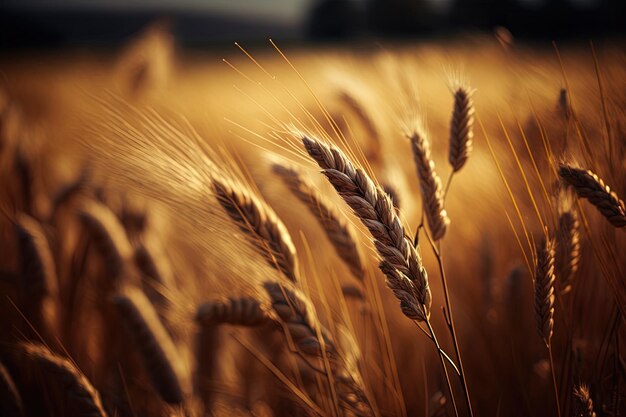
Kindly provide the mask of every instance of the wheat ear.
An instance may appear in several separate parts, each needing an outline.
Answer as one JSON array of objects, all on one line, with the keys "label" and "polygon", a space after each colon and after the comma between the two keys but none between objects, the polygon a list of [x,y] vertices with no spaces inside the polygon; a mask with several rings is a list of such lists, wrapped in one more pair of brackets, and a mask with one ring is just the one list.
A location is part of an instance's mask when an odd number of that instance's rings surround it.
[{"label": "wheat ear", "polygon": [[149,376],[152,384],[163,400],[172,404],[179,404],[184,401],[188,386],[187,373],[185,366],[176,349],[172,340],[160,321],[154,309],[144,294],[136,288],[126,288],[123,293],[113,297],[113,302],[117,309],[121,321],[140,355],[146,372]]},{"label": "wheat ear", "polygon": [[279,322],[283,323],[296,348],[306,355],[321,357],[322,355],[321,344],[317,337],[318,329],[323,337],[327,355],[332,356],[336,353],[329,334],[321,325],[317,320],[312,305],[302,293],[293,287],[284,286],[277,282],[265,282],[264,287],[269,296],[273,311],[276,315]]},{"label": "wheat ear", "polygon": [[442,185],[440,177],[435,173],[435,164],[431,157],[430,146],[425,134],[422,129],[415,129],[408,137],[411,142],[412,150],[419,180],[424,209],[433,240],[437,241],[444,237],[450,222],[444,206]]},{"label": "wheat ear", "polygon": [[90,382],[74,364],[68,359],[55,355],[46,346],[27,343],[19,345],[18,355],[43,373],[44,376],[50,378],[49,382],[64,390],[66,400],[65,404],[69,411],[68,415],[74,415],[94,417],[106,417],[99,395],[97,391]]},{"label": "wheat ear", "polygon": [[400,301],[402,310],[412,320],[425,321],[428,316],[432,299],[427,274],[416,248],[406,233],[387,193],[375,184],[361,168],[356,168],[344,153],[336,147],[332,147],[305,135],[302,140],[309,155],[316,161],[331,184],[371,233],[377,250],[382,260],[380,267],[387,278],[386,284]]},{"label": "wheat ear", "polygon": [[538,332],[547,347],[550,347],[551,338],[553,333],[554,317],[554,304],[555,300],[554,289],[555,277],[554,270],[555,248],[554,240],[546,237],[536,248],[535,281],[534,279],[535,294],[534,298],[535,316]]},{"label": "wheat ear", "polygon": [[475,110],[472,96],[475,90],[465,86],[459,86],[454,93],[454,104],[450,126],[450,135],[449,162],[453,168],[453,172],[459,171],[465,164],[471,154],[473,143],[473,132],[474,116]]},{"label": "wheat ear", "polygon": [[610,187],[596,174],[590,170],[585,170],[564,164],[560,164],[559,169],[559,176],[565,183],[572,187],[578,196],[586,199],[597,208],[602,215],[615,227],[620,228],[626,226],[626,206],[623,200],[620,199],[615,192],[611,191]]},{"label": "wheat ear", "polygon": [[24,416],[24,409],[22,399],[20,394],[11,375],[4,365],[0,362],[0,414],[9,417],[19,417]]},{"label": "wheat ear", "polygon": [[581,255],[580,244],[580,223],[577,212],[572,207],[566,196],[559,199],[559,214],[556,247],[557,254],[556,260],[561,281],[561,292],[566,293],[571,290],[574,277],[578,269]]},{"label": "wheat ear", "polygon": [[578,416],[585,417],[596,417],[596,415],[588,386],[583,384],[584,385],[580,385],[574,389],[574,395],[577,400],[578,410]]},{"label": "wheat ear", "polygon": [[354,230],[315,188],[315,186],[301,176],[299,172],[295,169],[278,164],[274,164],[273,169],[276,174],[280,176],[293,194],[306,205],[309,210],[318,220],[328,238],[336,250],[339,256],[349,268],[353,276],[359,280],[364,280],[364,269],[362,259],[357,247]]},{"label": "wheat ear", "polygon": [[[341,357],[329,333],[319,322],[312,304],[308,298],[294,287],[275,282],[265,282],[264,287],[268,294],[278,323],[282,324],[285,333],[298,351],[306,357],[318,359],[324,356],[329,360],[331,373],[335,381],[338,397],[342,407],[346,408],[358,415],[368,416],[372,414],[371,407],[360,384],[360,378],[355,378],[356,369],[346,367],[348,363],[345,358]],[[322,340],[318,339],[318,334],[321,335]]]},{"label": "wheat ear", "polygon": [[58,283],[55,264],[50,246],[41,224],[33,218],[25,214],[18,214],[15,226],[18,241],[22,291],[22,299],[21,306],[25,315],[37,331],[43,332],[46,337],[52,336],[55,330],[55,321],[57,317]]},{"label": "wheat ear", "polygon": [[93,241],[95,246],[103,259],[105,268],[109,276],[107,278],[114,282],[123,272],[126,265],[132,258],[133,251],[123,227],[117,217],[109,208],[104,205],[92,200],[87,200],[82,203],[78,214],[79,218]]},{"label": "wheat ear", "polygon": [[214,301],[206,302],[199,306],[196,315],[196,321],[203,326],[211,325],[226,324],[249,327],[254,327],[266,323],[269,319],[266,311],[262,308],[261,304],[258,300],[251,298],[238,298],[225,301]]},{"label": "wheat ear", "polygon": [[225,178],[214,177],[213,182],[213,187],[219,202],[231,218],[250,239],[257,249],[265,258],[270,265],[281,272],[291,281],[296,281],[296,252],[290,236],[285,226],[272,209],[265,203],[241,185]]}]

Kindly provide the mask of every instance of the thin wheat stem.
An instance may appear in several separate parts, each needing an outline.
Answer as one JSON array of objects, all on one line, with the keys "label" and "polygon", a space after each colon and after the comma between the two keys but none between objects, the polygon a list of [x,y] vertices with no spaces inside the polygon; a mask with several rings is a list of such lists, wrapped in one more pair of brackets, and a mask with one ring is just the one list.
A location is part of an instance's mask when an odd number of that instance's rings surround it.
[{"label": "thin wheat stem", "polygon": [[459,416],[457,407],[449,376],[448,371],[445,365],[444,358],[442,351],[431,324],[429,319],[427,319],[426,322],[432,340],[437,350],[440,361],[441,366],[446,380],[447,387],[449,392],[452,405],[454,410],[455,416]]},{"label": "thin wheat stem", "polygon": [[555,397],[555,401],[557,412],[557,417],[561,417],[561,412],[559,398],[558,390],[556,381],[554,365],[552,350],[551,345],[548,345],[548,349],[549,357],[553,387]]},{"label": "thin wheat stem", "polygon": [[459,345],[455,328],[453,316],[445,271],[443,264],[443,260],[441,252],[441,248],[438,250],[434,250],[438,264],[444,293],[445,303],[445,307],[447,312],[446,319],[449,331],[452,337],[455,353],[458,365],[459,377],[464,394],[466,404],[470,417],[473,416],[473,412],[469,392],[466,380],[466,375],[464,371]]},{"label": "thin wheat stem", "polygon": [[446,182],[444,190],[443,199],[444,203],[445,203],[447,195],[451,185],[454,175],[456,171],[452,171],[449,176]]}]

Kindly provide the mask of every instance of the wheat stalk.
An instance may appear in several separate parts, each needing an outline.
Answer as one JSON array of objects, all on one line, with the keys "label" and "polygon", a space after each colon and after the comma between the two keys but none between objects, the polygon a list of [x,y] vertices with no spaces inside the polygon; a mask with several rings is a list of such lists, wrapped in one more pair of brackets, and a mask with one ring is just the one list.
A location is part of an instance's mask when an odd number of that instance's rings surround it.
[{"label": "wheat stalk", "polygon": [[160,321],[154,309],[144,294],[136,288],[128,287],[124,292],[113,297],[113,302],[119,314],[119,318],[133,342],[142,360],[145,371],[149,375],[151,383],[164,401],[173,404],[179,404],[183,402],[188,391],[187,371],[183,362],[179,355],[173,342]]},{"label": "wheat stalk", "polygon": [[436,241],[440,240],[445,234],[450,221],[444,208],[443,193],[441,180],[435,171],[435,164],[431,157],[430,150],[430,146],[425,134],[422,129],[417,128],[407,135],[411,142],[412,150],[419,180],[424,209],[433,240]]},{"label": "wheat stalk", "polygon": [[581,417],[596,417],[596,415],[591,397],[588,386],[583,384],[584,385],[580,385],[574,389],[574,395],[577,400],[578,410],[579,410],[577,415]]},{"label": "wheat stalk", "polygon": [[19,345],[18,357],[23,358],[42,372],[44,376],[49,377],[50,387],[56,386],[64,390],[68,415],[76,415],[94,417],[106,417],[99,395],[97,391],[90,382],[70,360],[56,355],[43,345],[25,343]]},{"label": "wheat stalk", "polygon": [[255,247],[265,258],[270,265],[281,272],[291,281],[296,281],[296,252],[290,236],[285,226],[272,209],[265,203],[241,185],[225,178],[213,177],[213,187],[219,202],[231,218],[250,238]]},{"label": "wheat stalk", "polygon": [[473,133],[474,115],[475,111],[472,97],[474,90],[466,86],[458,86],[454,93],[454,104],[450,126],[450,137],[449,160],[454,172],[459,171],[465,164],[471,154],[473,142]]},{"label": "wheat stalk", "polygon": [[602,215],[615,227],[620,228],[626,226],[626,205],[608,185],[592,171],[574,167],[566,164],[559,164],[559,176],[565,183],[572,187],[578,196],[586,199],[597,208]]},{"label": "wheat stalk", "polygon": [[297,170],[278,164],[273,164],[273,171],[280,176],[293,194],[306,205],[310,212],[315,216],[322,227],[326,235],[336,250],[339,256],[349,268],[353,276],[357,279],[362,281],[364,278],[364,269],[362,259],[357,247],[355,235],[353,228],[345,221],[341,217],[332,207],[328,201],[316,190],[314,185],[301,176]]},{"label": "wheat stalk", "polygon": [[402,310],[411,319],[421,321],[427,320],[431,303],[431,296],[427,274],[416,248],[407,234],[386,192],[376,185],[363,170],[355,166],[342,151],[307,136],[303,136],[302,141],[309,155],[316,161],[331,184],[371,233],[377,250],[382,260],[379,266],[387,278],[386,283],[400,301]]},{"label": "wheat stalk", "polygon": [[554,240],[547,237],[536,247],[535,281],[534,279],[535,294],[534,298],[535,316],[538,332],[547,347],[550,347],[551,338],[553,333],[554,317],[554,303],[555,299],[554,290],[555,277],[554,270],[555,246]]}]

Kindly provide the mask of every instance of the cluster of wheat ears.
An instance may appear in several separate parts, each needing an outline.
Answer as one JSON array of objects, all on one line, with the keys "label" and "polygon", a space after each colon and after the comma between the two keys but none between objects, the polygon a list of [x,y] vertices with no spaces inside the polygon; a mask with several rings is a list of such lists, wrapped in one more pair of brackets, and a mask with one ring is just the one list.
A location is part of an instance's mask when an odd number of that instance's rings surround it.
[{"label": "cluster of wheat ears", "polygon": [[[461,81],[451,88],[453,105],[447,141],[448,176],[444,182],[435,168],[429,135],[421,123],[406,122],[403,133],[413,157],[419,192],[407,196],[392,182],[375,179],[384,151],[376,121],[356,96],[342,90],[338,99],[369,139],[367,147],[347,143],[340,121],[324,109],[315,129],[286,123],[269,135],[282,150],[269,159],[269,177],[290,193],[292,217],[310,216],[325,237],[308,246],[312,258],[333,251],[350,279],[311,278],[286,225],[262,195],[262,188],[237,168],[240,158],[210,147],[185,126],[173,125],[149,108],[124,115],[125,102],[103,103],[98,126],[88,128],[92,138],[80,146],[90,154],[68,182],[54,190],[44,187],[51,162],[34,144],[38,133],[21,115],[19,103],[4,94],[0,103],[2,212],[0,285],[1,289],[0,408],[2,416],[295,415],[370,416],[405,415],[525,415],[532,409],[536,415],[621,416],[625,366],[619,351],[624,301],[623,233],[626,229],[626,206],[613,189],[594,172],[599,167],[616,179],[624,179],[624,141],[606,120],[609,148],[590,141],[564,89],[557,108],[580,151],[559,155],[540,124],[534,141],[522,131],[523,147],[516,147],[504,130],[522,181],[512,181],[474,108],[475,90]],[[492,312],[482,309],[478,325],[457,312],[463,283],[449,274],[443,253],[466,250],[463,241],[446,242],[457,223],[472,222],[472,206],[453,217],[446,209],[453,178],[462,177],[473,156],[475,131],[480,127],[514,213],[505,212],[504,233],[523,260],[507,279],[506,313],[495,323]],[[582,269],[596,281],[584,287],[586,295],[613,307],[609,322],[595,322],[604,340],[589,342],[598,353],[579,343],[575,313],[595,315],[573,298]],[[193,257],[211,257],[212,253],[191,254],[198,239],[185,230],[204,228],[209,247],[229,245],[204,264]],[[480,378],[488,362],[504,367],[496,388]],[[533,300],[524,304],[520,281],[527,269],[532,275]],[[159,218],[180,217],[189,229],[162,231]],[[403,210],[420,200],[421,221],[411,228]],[[516,377],[528,384],[528,393],[501,394]],[[526,315],[534,320],[538,338],[528,341],[522,334]],[[150,70],[149,63],[132,78],[132,92],[141,88]],[[505,353],[543,342],[544,350],[531,349],[513,362]],[[414,350],[409,328],[433,348]],[[332,288],[325,297],[310,287],[321,284]],[[398,311],[405,317],[400,325],[387,319]],[[431,270],[422,259],[424,252],[435,261]],[[415,363],[425,363],[423,375],[415,375]],[[235,293],[248,278],[252,289]],[[535,215],[539,222],[535,230],[527,226]],[[606,282],[611,291],[593,291]],[[256,268],[256,278],[247,277],[249,268]],[[492,350],[482,357],[471,351]],[[435,381],[426,381],[426,367]],[[480,305],[486,300],[463,301]],[[318,275],[328,274],[320,265]]]}]

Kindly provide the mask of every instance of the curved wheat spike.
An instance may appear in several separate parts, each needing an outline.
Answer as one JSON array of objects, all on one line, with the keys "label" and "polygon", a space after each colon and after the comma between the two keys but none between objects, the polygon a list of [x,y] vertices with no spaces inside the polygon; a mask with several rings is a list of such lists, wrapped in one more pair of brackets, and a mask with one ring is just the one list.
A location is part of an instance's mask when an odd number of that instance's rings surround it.
[{"label": "curved wheat spike", "polygon": [[[325,356],[330,361],[330,371],[336,384],[337,394],[340,402],[343,407],[360,416],[372,416],[372,410],[360,382],[360,378],[355,378],[356,369],[349,369],[347,359],[340,355],[328,331],[319,323],[312,304],[305,295],[293,287],[270,281],[263,284],[270,299],[277,321],[283,325],[284,332],[293,343],[298,352],[307,357],[318,359]],[[323,345],[318,338],[318,333],[323,338]]]},{"label": "curved wheat spike", "polygon": [[583,384],[584,385],[580,385],[574,389],[574,395],[577,401],[578,416],[585,417],[596,417],[596,415],[591,397],[588,386]]},{"label": "curved wheat spike", "polygon": [[136,288],[127,288],[123,293],[113,297],[113,303],[117,309],[121,321],[129,336],[133,341],[153,386],[164,401],[173,404],[179,404],[183,402],[188,391],[187,371],[183,362],[178,353],[172,340],[160,321],[154,309],[144,294]]},{"label": "curved wheat spike", "polygon": [[24,416],[24,409],[22,399],[20,394],[11,375],[4,365],[0,362],[0,414],[7,417],[19,417]]},{"label": "curved wheat spike", "polygon": [[449,162],[455,172],[459,171],[465,164],[471,154],[473,143],[474,106],[473,99],[474,89],[463,85],[457,87],[454,93],[454,104],[450,126],[450,137]]},{"label": "curved wheat spike", "polygon": [[133,251],[123,227],[117,217],[109,208],[102,204],[92,200],[88,199],[81,204],[78,215],[81,222],[89,234],[103,259],[106,270],[110,280],[114,281],[122,275],[125,267],[130,260],[132,260]]},{"label": "curved wheat spike", "polygon": [[411,142],[412,150],[419,180],[424,209],[433,240],[436,241],[440,240],[445,234],[450,221],[444,206],[442,185],[441,180],[435,171],[435,164],[430,155],[430,146],[422,129],[414,129],[411,133],[407,135]]},{"label": "curved wheat spike", "polygon": [[597,208],[602,215],[615,227],[621,228],[626,226],[626,206],[623,201],[594,172],[578,168],[565,164],[559,164],[559,176],[567,185],[571,186],[579,197],[586,199]]},{"label": "curved wheat spike", "polygon": [[22,299],[21,306],[24,314],[38,332],[42,332],[46,338],[51,337],[55,332],[58,304],[58,282],[55,264],[50,246],[41,224],[33,218],[25,214],[18,214],[15,225],[18,243],[22,291]]},{"label": "curved wheat spike", "polygon": [[291,281],[296,282],[296,251],[286,227],[271,208],[265,203],[241,185],[225,178],[213,177],[213,187],[218,200],[230,217],[249,238],[256,248],[265,258],[270,265],[281,272]]},{"label": "curved wheat spike", "polygon": [[355,233],[353,229],[330,204],[315,188],[315,186],[308,181],[295,169],[278,164],[273,164],[273,171],[280,176],[293,194],[306,205],[309,210],[318,220],[328,238],[336,250],[339,256],[349,268],[353,276],[357,279],[363,281],[365,272],[364,271],[363,262],[356,243]]},{"label": "curved wheat spike", "polygon": [[535,292],[534,302],[536,323],[539,334],[548,348],[550,345],[554,323],[554,304],[555,300],[554,289],[555,278],[554,269],[555,247],[554,239],[546,238],[537,246],[536,253],[535,278],[534,282]]},{"label": "curved wheat spike", "polygon": [[56,355],[43,345],[25,343],[19,345],[17,355],[40,372],[49,379],[50,387],[56,386],[64,391],[67,415],[72,415],[94,417],[106,417],[99,394],[90,382],[70,360]]},{"label": "curved wheat spike", "polygon": [[361,169],[356,167],[342,151],[307,136],[303,136],[302,141],[309,155],[316,161],[331,184],[371,233],[377,250],[382,260],[379,266],[387,278],[386,283],[400,301],[403,313],[413,320],[425,321],[429,313],[432,299],[427,274],[416,248],[401,223],[387,194]]},{"label": "curved wheat spike", "polygon": [[196,321],[200,324],[205,326],[209,325],[230,324],[239,326],[254,327],[268,322],[269,318],[266,311],[261,307],[261,303],[257,300],[252,298],[235,298],[226,302],[220,301],[214,301],[206,302],[199,306],[196,315]]},{"label": "curved wheat spike", "polygon": [[577,212],[573,209],[570,198],[562,193],[559,197],[558,208],[559,212],[558,227],[556,245],[556,261],[561,281],[561,290],[563,294],[571,291],[573,279],[578,269],[581,256],[580,239],[580,223]]}]

